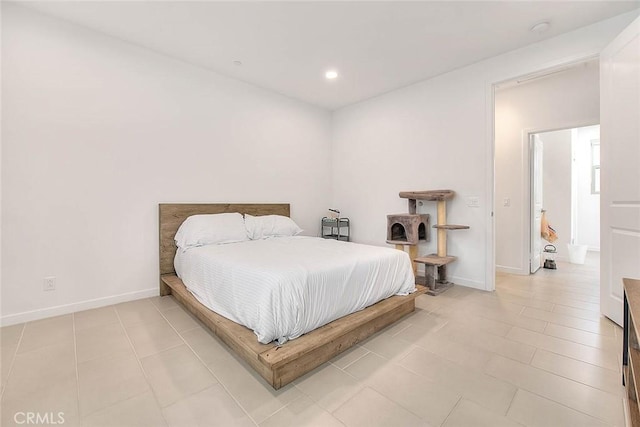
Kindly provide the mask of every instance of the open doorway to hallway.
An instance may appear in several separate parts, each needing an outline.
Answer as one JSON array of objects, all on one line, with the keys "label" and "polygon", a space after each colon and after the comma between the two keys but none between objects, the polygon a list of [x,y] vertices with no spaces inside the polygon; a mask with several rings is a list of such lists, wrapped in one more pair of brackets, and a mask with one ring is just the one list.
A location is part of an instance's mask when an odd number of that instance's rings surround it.
[{"label": "open doorway to hallway", "polygon": [[[532,158],[530,136],[537,133],[590,126],[599,123],[599,64],[597,59],[591,59],[497,85],[495,89],[495,197],[495,256],[496,272],[520,275],[529,275],[531,271],[532,237],[540,234],[538,227],[533,233],[531,223],[534,215],[530,196],[533,182],[530,167]],[[556,186],[548,191],[550,196],[563,186],[566,191],[564,196],[554,195],[555,201],[547,207],[541,202],[539,208],[547,209],[550,222],[562,238],[557,247],[556,261],[563,262],[569,261],[567,242],[572,244],[579,238],[572,227],[571,176],[571,142],[563,147],[568,154],[565,163],[566,184],[561,185],[556,180]],[[555,146],[550,149],[551,159],[546,162],[551,165],[559,159],[553,153]],[[566,130],[564,134],[568,142],[576,131]],[[566,215],[566,220],[560,220],[559,215]],[[543,250],[546,242],[537,251]],[[541,256],[537,263],[544,262]]]}]

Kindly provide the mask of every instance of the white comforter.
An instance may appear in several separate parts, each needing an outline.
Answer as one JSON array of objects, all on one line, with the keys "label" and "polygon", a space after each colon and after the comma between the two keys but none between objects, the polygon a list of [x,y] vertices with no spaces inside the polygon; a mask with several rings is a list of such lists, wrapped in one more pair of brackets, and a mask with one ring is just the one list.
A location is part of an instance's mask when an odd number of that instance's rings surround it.
[{"label": "white comforter", "polygon": [[362,309],[392,295],[405,295],[415,290],[415,282],[410,260],[406,253],[394,249],[309,237],[295,236],[192,248],[184,252],[178,251],[175,260],[176,272],[186,286],[201,303],[221,315],[253,330],[262,344],[276,340],[283,343],[341,317]]}]

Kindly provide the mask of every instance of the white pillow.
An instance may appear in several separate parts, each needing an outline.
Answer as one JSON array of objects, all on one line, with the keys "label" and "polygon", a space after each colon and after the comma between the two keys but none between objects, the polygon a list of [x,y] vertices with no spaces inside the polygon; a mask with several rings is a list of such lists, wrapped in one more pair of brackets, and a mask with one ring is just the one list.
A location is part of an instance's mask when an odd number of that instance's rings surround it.
[{"label": "white pillow", "polygon": [[193,247],[206,245],[237,242],[249,240],[245,228],[243,216],[239,213],[223,213],[221,214],[214,214],[194,215],[189,217],[181,224],[174,238],[177,246],[184,250]]},{"label": "white pillow", "polygon": [[245,214],[245,219],[246,233],[250,239],[254,240],[267,238],[269,237],[294,236],[304,231],[290,218],[285,216],[276,215],[254,216]]}]

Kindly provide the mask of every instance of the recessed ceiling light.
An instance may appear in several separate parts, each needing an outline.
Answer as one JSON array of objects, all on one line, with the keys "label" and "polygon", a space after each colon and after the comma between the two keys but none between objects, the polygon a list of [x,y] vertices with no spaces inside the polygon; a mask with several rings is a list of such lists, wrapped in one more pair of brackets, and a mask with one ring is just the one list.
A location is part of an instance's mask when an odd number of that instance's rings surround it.
[{"label": "recessed ceiling light", "polygon": [[241,66],[244,64],[239,60],[235,60],[234,59],[233,64],[237,66]]},{"label": "recessed ceiling light", "polygon": [[334,70],[329,70],[325,72],[325,77],[330,80],[336,79],[338,76],[338,72]]},{"label": "recessed ceiling light", "polygon": [[536,33],[540,34],[546,31],[550,28],[550,22],[548,21],[544,21],[537,23],[530,28],[530,31]]}]

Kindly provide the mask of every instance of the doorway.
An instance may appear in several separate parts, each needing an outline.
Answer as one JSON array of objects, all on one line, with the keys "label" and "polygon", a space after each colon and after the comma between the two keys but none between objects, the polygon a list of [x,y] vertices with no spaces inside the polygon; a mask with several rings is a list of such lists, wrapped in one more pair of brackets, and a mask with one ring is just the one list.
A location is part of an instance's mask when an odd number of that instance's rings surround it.
[{"label": "doorway", "polygon": [[[599,61],[593,58],[576,63],[563,65],[561,69],[549,70],[496,85],[494,95],[495,122],[494,127],[494,145],[495,172],[494,176],[495,268],[496,272],[522,275],[529,275],[531,271],[532,236],[531,219],[533,215],[530,195],[532,187],[530,141],[531,134],[581,127],[599,123]],[[571,234],[571,221],[567,220],[568,227],[559,227],[565,243],[569,243]],[[553,226],[555,212],[545,206]],[[562,211],[571,212],[570,196],[565,198],[568,204]],[[560,256],[568,259],[566,244]],[[572,170],[569,162],[567,171]]]},{"label": "doorway", "polygon": [[[552,269],[558,262],[584,265],[589,250],[588,258],[592,266],[598,264],[600,248],[600,154],[600,125],[588,126],[533,133],[529,133],[530,171],[530,236],[529,271],[533,274],[543,266]],[[545,258],[553,262],[544,263]]]}]

